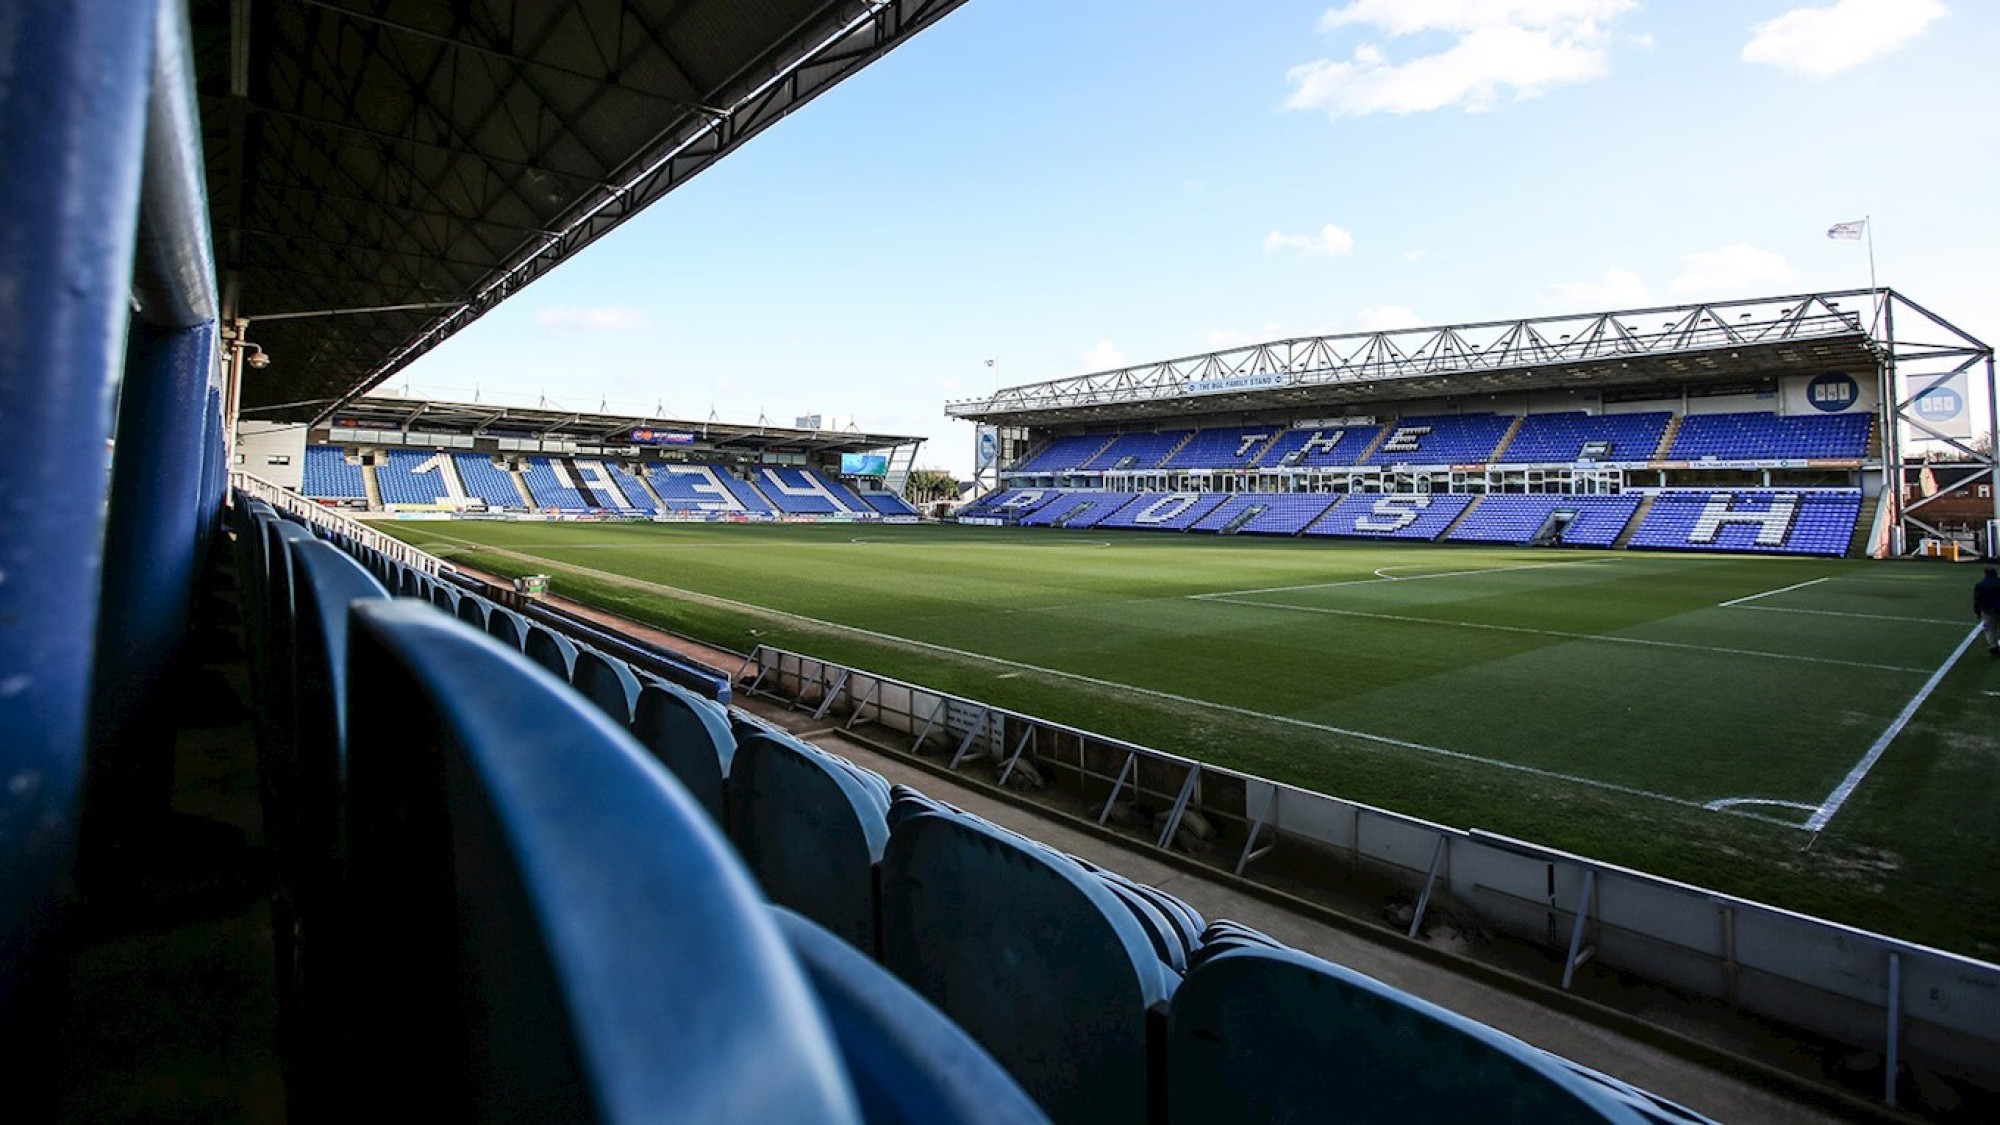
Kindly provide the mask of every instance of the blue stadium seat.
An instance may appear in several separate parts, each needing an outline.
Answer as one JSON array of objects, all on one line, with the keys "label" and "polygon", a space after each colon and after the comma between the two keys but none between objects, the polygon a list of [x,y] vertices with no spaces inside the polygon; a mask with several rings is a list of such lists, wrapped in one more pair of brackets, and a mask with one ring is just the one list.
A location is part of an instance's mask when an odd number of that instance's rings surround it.
[{"label": "blue stadium seat", "polygon": [[758,733],[739,740],[728,773],[729,835],[773,902],[801,911],[855,946],[873,953],[876,948],[876,869],[889,839],[887,785],[870,786],[821,751],[784,734]]},{"label": "blue stadium seat", "polygon": [[388,593],[362,566],[327,543],[298,541],[290,545],[295,584],[292,649],[293,727],[283,762],[267,756],[259,768],[277,787],[265,827],[279,881],[271,915],[282,1035],[291,1046],[288,1092],[292,1105],[319,1104],[342,1079],[328,1063],[340,1054],[341,1025],[329,1016],[346,992],[337,955],[354,920],[343,899],[346,866],[345,795],[347,788],[347,646],[350,605],[360,600],[387,601]]},{"label": "blue stadium seat", "polygon": [[1527,1044],[1354,972],[1290,949],[1265,947],[1253,938],[1237,938],[1229,948],[1202,958],[1173,998],[1166,1050],[1169,1121],[1295,1121],[1333,1119],[1351,1122],[1463,1121],[1536,1123],[1645,1122],[1629,1103]]},{"label": "blue stadium seat", "polygon": [[587,646],[579,648],[571,669],[570,681],[575,688],[622,727],[629,727],[632,721],[633,709],[640,692],[640,681],[624,661],[609,657]]},{"label": "blue stadium seat", "polygon": [[360,1029],[346,1093],[353,1109],[431,1119],[773,1121],[859,1121],[860,1115],[834,1039],[808,982],[743,867],[686,792],[623,731],[514,652],[456,621],[406,602],[356,604],[350,634],[351,868],[356,916],[378,922],[358,928],[348,1012]]},{"label": "blue stadium seat", "polygon": [[726,782],[733,763],[737,743],[725,708],[677,685],[650,678],[639,694],[632,723],[633,735],[678,778],[719,827],[727,824]]},{"label": "blue stadium seat", "polygon": [[780,906],[772,912],[812,985],[834,1034],[869,1125],[928,1125],[941,1122],[1031,1125],[1049,1120],[992,1056],[915,991],[825,928]]},{"label": "blue stadium seat", "polygon": [[528,630],[528,624],[518,613],[500,606],[493,606],[488,613],[486,631],[503,644],[518,650],[523,648]]},{"label": "blue stadium seat", "polygon": [[537,623],[528,622],[522,648],[528,658],[539,664],[565,682],[571,681],[578,654],[577,646],[568,639]]},{"label": "blue stadium seat", "polygon": [[483,597],[469,593],[461,593],[456,609],[456,617],[480,631],[485,632],[490,604]]},{"label": "blue stadium seat", "polygon": [[1116,1123],[1154,1120],[1150,1103],[1152,1025],[1174,985],[1149,939],[1123,902],[1076,863],[965,816],[923,810],[899,819],[882,862],[882,962],[982,1043],[1055,1121]]}]

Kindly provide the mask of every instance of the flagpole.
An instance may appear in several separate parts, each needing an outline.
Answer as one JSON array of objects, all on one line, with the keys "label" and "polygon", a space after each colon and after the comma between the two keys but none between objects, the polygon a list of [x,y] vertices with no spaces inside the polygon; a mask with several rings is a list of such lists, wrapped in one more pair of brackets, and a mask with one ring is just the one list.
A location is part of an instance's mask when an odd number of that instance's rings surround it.
[{"label": "flagpole", "polygon": [[1880,323],[1882,303],[1876,277],[1872,216],[1864,214],[1863,227],[1866,237],[1868,252],[1872,312],[1870,330],[1871,337]]}]

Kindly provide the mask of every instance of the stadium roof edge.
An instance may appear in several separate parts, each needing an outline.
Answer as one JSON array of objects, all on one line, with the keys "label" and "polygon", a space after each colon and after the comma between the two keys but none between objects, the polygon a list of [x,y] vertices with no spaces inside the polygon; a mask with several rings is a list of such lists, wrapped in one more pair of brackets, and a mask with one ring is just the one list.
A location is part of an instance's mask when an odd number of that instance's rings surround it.
[{"label": "stadium roof edge", "polygon": [[1890,346],[1879,334],[1889,308],[1900,303],[1956,337],[1967,353],[1990,353],[1990,348],[1886,287],[1377,331],[1292,338],[1004,389],[984,398],[947,403],[948,416],[983,422],[1027,425],[1172,419],[1207,414],[1317,408],[1362,402],[1540,390],[1725,383],[1750,376],[1875,368]]},{"label": "stadium roof edge", "polygon": [[515,0],[497,5],[308,0],[277,4],[190,0],[191,40],[215,261],[225,318],[249,318],[257,346],[275,362],[243,383],[241,405],[292,420],[323,421],[334,406],[361,395],[759,133],[957,8],[964,0]]},{"label": "stadium roof edge", "polygon": [[694,442],[662,442],[657,444],[725,451],[742,450],[836,453],[870,451],[924,443],[924,437],[837,430],[818,430],[770,425],[668,419],[617,414],[381,396],[360,398],[343,406],[327,419],[336,440],[343,428],[483,436],[494,430],[507,437],[531,436],[612,445],[631,445],[630,432],[643,429],[694,436]]}]

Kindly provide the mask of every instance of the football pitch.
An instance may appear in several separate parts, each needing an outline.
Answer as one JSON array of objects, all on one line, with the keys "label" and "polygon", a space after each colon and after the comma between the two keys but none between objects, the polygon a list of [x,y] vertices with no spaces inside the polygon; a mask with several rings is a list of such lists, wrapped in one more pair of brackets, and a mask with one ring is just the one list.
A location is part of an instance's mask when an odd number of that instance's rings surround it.
[{"label": "football pitch", "polygon": [[554,591],[737,651],[768,643],[1450,825],[1498,832],[1993,960],[2000,955],[2000,666],[1975,639],[1968,601],[1976,569],[1936,564],[1465,547],[937,526],[463,523],[378,524],[437,554],[495,574],[550,573]]}]

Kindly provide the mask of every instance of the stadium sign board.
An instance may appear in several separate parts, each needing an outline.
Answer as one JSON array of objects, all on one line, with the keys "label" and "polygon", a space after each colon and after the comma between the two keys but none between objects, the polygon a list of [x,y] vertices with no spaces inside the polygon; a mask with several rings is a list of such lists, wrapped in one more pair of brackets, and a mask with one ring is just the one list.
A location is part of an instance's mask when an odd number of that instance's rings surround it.
[{"label": "stadium sign board", "polygon": [[1282,386],[1288,382],[1287,374],[1278,372],[1238,375],[1189,381],[1185,386],[1186,394],[1193,395],[1235,392]]}]

